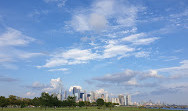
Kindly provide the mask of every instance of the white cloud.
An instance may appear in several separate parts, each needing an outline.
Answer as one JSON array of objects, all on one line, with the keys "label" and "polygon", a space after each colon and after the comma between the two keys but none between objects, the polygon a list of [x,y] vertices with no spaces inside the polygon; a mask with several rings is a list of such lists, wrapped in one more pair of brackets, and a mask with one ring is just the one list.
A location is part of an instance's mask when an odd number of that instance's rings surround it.
[{"label": "white cloud", "polygon": [[37,94],[34,92],[27,92],[25,95],[29,97],[34,96]]},{"label": "white cloud", "polygon": [[165,72],[169,74],[169,78],[175,79],[178,78],[184,77],[188,77],[188,73],[187,75],[188,69],[188,60],[184,60],[179,63],[182,65],[174,67],[169,67],[165,68],[155,69],[159,72]]},{"label": "white cloud", "polygon": [[95,91],[97,92],[95,93],[100,94],[107,94],[108,92],[103,89],[100,89]]},{"label": "white cloud", "polygon": [[7,28],[7,31],[4,33],[0,35],[0,47],[5,46],[21,46],[26,45],[35,40],[35,39],[25,35],[21,32],[15,29],[11,28]]},{"label": "white cloud", "polygon": [[149,72],[144,75],[144,77],[159,78],[162,78],[163,76],[158,74],[158,71],[156,70],[150,70]]},{"label": "white cloud", "polygon": [[93,14],[87,15],[82,14],[76,15],[74,16],[71,22],[71,24],[74,28],[75,30],[83,32],[82,31],[96,30],[97,31],[103,30],[106,26],[107,24],[107,21],[104,15],[102,15],[95,13],[91,13]]},{"label": "white cloud", "polygon": [[103,56],[105,58],[110,58],[118,56],[124,56],[128,55],[128,52],[130,52],[134,51],[134,48],[131,48],[125,45],[116,45],[110,44],[106,46],[105,47],[105,48]]},{"label": "white cloud", "polygon": [[66,68],[61,68],[57,69],[53,69],[47,70],[52,72],[55,71],[64,71],[62,72],[67,71],[69,70]]},{"label": "white cloud", "polygon": [[81,90],[83,88],[81,86],[70,86],[69,91],[70,93],[72,91],[74,87],[76,87],[76,88]]},{"label": "white cloud", "polygon": [[5,29],[7,30],[1,34],[0,35],[0,65],[6,68],[11,69],[18,69],[16,68],[18,67],[10,62],[15,62],[19,60],[27,59],[32,57],[41,56],[45,54],[41,53],[28,52],[21,50],[17,49],[16,45],[17,46],[25,46],[34,41],[35,41],[35,39],[26,35],[25,36],[22,32],[15,29],[9,27],[9,28]]},{"label": "white cloud", "polygon": [[89,23],[94,30],[100,30],[105,29],[106,25],[107,25],[107,21],[104,15],[100,15],[98,14],[94,13],[90,15]]},{"label": "white cloud", "polygon": [[37,68],[46,67],[52,67],[59,66],[63,65],[68,64],[68,61],[62,58],[53,58],[51,59],[46,61],[46,64],[42,66],[37,66]]},{"label": "white cloud", "polygon": [[94,53],[93,53],[89,50],[84,50],[76,49],[72,49],[67,51],[66,52],[59,55],[59,56],[64,58],[67,59],[73,59],[77,60],[84,61],[92,59],[95,59],[98,55]]},{"label": "white cloud", "polygon": [[43,0],[47,3],[52,3],[50,2],[54,3],[53,2],[57,4],[58,7],[62,7],[66,5],[64,4],[68,1],[66,0]]},{"label": "white cloud", "polygon": [[[123,1],[125,2],[113,0],[101,0],[99,1],[95,1],[88,9],[84,9],[84,11],[81,11],[73,15],[71,23],[72,27],[77,31],[84,32],[82,31],[96,30],[98,31],[103,30],[107,27],[109,26],[111,27],[115,26],[122,27],[120,26],[127,27],[132,27],[135,25],[138,12],[143,10],[144,8],[136,6],[131,5],[128,1]],[[113,23],[111,22],[113,19]],[[115,24],[117,25],[114,25]]]},{"label": "white cloud", "polygon": [[154,37],[151,38],[149,38],[139,39],[133,42],[134,45],[147,45],[153,42],[158,39],[160,38]]},{"label": "white cloud", "polygon": [[124,83],[126,85],[137,85],[137,80],[134,78]]},{"label": "white cloud", "polygon": [[137,34],[130,35],[121,39],[123,40],[121,41],[124,41],[133,42],[139,38],[146,36],[146,34],[144,33],[139,33]]},{"label": "white cloud", "polygon": [[158,39],[160,38],[156,37],[146,37],[149,35],[145,33],[137,33],[139,34],[135,34],[122,38],[121,41],[130,42],[134,45],[147,45],[153,42]]},{"label": "white cloud", "polygon": [[[1,48],[0,46],[0,62],[3,62],[3,61],[6,62],[12,62],[17,61],[14,59],[27,59],[33,57],[46,55],[42,53],[39,53],[28,52],[20,50],[19,50],[13,47],[5,47]],[[2,61],[1,60],[2,58]]]},{"label": "white cloud", "polygon": [[62,88],[62,82],[60,78],[56,78],[58,79],[51,79],[50,84],[50,86],[42,89],[42,91],[47,92],[57,92],[61,89],[59,88]]},{"label": "white cloud", "polygon": [[80,15],[75,15],[72,20],[71,23],[71,24],[76,31],[81,31],[79,32],[86,31],[90,30],[90,27],[88,21],[88,17],[82,14],[78,14]]},{"label": "white cloud", "polygon": [[32,84],[32,88],[42,88],[46,85],[44,85],[39,82],[35,82]]},{"label": "white cloud", "polygon": [[179,63],[182,65],[175,67],[171,67],[158,69],[158,71],[166,72],[171,71],[177,70],[176,71],[187,69],[188,69],[188,60],[184,60]]},{"label": "white cloud", "polygon": [[149,53],[151,52],[142,51],[134,53],[135,57],[147,57],[151,54]]},{"label": "white cloud", "polygon": [[79,49],[70,49],[70,50],[63,52],[61,52],[57,54],[53,55],[53,58],[49,60],[48,59],[46,64],[42,66],[37,66],[40,67],[52,67],[57,66],[64,65],[68,64],[67,65],[77,64],[86,63],[90,60],[96,59],[101,57],[98,54],[90,52],[92,51],[88,49],[87,51],[87,49],[83,50]]},{"label": "white cloud", "polygon": [[115,84],[116,83],[120,83],[131,80],[131,79],[137,75],[137,72],[130,70],[126,69],[128,70],[125,70],[124,72],[113,74],[109,74],[102,76],[104,77],[97,77],[92,79],[95,80],[103,82],[109,82]]}]

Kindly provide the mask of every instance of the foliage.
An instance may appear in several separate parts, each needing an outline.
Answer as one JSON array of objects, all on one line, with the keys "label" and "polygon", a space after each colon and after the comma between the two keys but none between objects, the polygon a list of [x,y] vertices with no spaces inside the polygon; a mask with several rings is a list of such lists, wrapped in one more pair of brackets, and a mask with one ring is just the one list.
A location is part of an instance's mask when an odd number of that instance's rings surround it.
[{"label": "foliage", "polygon": [[77,98],[70,96],[68,96],[67,101],[69,107],[74,107],[76,104],[75,99]]},{"label": "foliage", "polygon": [[[53,108],[49,108],[45,110],[48,111],[104,111],[103,109],[99,109],[97,110],[96,107],[88,107],[88,109],[82,108],[77,108],[77,107],[74,109],[69,109],[68,107],[64,107],[62,108],[58,108],[55,110]],[[161,110],[157,109],[140,109],[136,107],[116,107],[112,110],[115,111],[171,111],[173,110],[169,110],[159,109]],[[40,109],[42,108],[4,108],[4,111],[45,111]],[[109,111],[111,110],[109,109],[105,109],[105,111]]]},{"label": "foliage", "polygon": [[98,98],[100,99],[97,99],[96,104],[97,102],[97,104],[99,110],[104,104],[104,100],[102,98]]},{"label": "foliage", "polygon": [[8,101],[4,96],[0,96],[0,107],[2,107],[2,109],[8,105]]},{"label": "foliage", "polygon": [[79,101],[78,105],[80,106],[78,107],[82,107],[86,105],[85,104],[83,101]]},{"label": "foliage", "polygon": [[70,110],[70,107],[75,108],[75,106],[77,106],[81,107],[86,106],[86,109],[90,107],[88,106],[97,106],[101,108],[103,106],[112,108],[111,107],[110,105],[113,103],[105,103],[104,105],[104,100],[102,99],[98,99],[97,102],[93,102],[91,103],[88,101],[78,101],[80,102],[76,103],[75,97],[70,96],[65,100],[61,101],[57,99],[57,97],[52,94],[53,95],[51,95],[47,93],[43,92],[40,97],[36,97],[32,99],[27,98],[23,98],[12,95],[11,95],[7,98],[6,98],[2,96],[0,98],[0,107],[4,108],[5,107],[9,105],[9,107],[24,108],[24,109],[29,106],[30,107],[45,107],[46,110],[47,110],[46,108],[67,107],[68,105]]}]

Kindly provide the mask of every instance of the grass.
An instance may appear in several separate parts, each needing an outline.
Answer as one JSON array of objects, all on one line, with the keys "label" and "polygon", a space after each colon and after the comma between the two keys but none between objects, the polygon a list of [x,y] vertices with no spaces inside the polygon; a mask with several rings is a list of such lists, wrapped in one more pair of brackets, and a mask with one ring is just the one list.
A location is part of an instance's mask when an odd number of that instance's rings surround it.
[{"label": "grass", "polygon": [[[169,111],[171,110],[157,109],[147,109],[143,108],[143,109],[132,107],[115,107],[110,110],[110,108],[107,108],[97,109],[97,107],[89,107],[86,109],[85,107],[79,108],[78,107],[73,109],[74,108],[70,108],[70,110],[67,106],[66,108],[55,108],[57,109],[51,108],[47,108],[46,110],[43,108],[4,108],[3,111]],[[1,108],[0,110],[2,110]]]}]

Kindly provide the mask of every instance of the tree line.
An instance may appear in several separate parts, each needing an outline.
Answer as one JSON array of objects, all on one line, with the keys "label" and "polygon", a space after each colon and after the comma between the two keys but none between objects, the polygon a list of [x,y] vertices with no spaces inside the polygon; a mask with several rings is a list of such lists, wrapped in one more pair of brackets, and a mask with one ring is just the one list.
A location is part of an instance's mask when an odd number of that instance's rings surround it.
[{"label": "tree line", "polygon": [[45,109],[49,107],[54,107],[52,108],[61,107],[66,107],[73,108],[77,106],[82,107],[86,106],[85,107],[87,108],[89,106],[98,106],[98,108],[105,107],[110,107],[110,108],[117,104],[113,104],[110,102],[104,102],[104,100],[100,98],[95,102],[89,103],[91,102],[85,101],[80,101],[77,103],[75,99],[77,99],[76,98],[72,96],[68,96],[68,98],[67,99],[62,101],[58,100],[57,96],[54,96],[52,93],[51,95],[48,93],[43,92],[40,97],[36,97],[32,99],[28,98],[22,98],[12,95],[11,95],[7,98],[3,97],[5,96],[0,96],[0,106],[3,110],[3,108],[8,106],[9,107],[13,107],[13,108],[17,107],[21,108],[28,107],[38,107],[45,108]]}]

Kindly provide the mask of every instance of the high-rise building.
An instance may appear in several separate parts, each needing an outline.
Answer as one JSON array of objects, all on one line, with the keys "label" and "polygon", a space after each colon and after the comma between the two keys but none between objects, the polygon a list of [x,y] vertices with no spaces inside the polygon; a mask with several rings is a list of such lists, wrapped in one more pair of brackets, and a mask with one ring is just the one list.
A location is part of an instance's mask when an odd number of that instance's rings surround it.
[{"label": "high-rise building", "polygon": [[109,102],[109,97],[107,93],[105,95],[105,102]]},{"label": "high-rise building", "polygon": [[75,96],[77,101],[78,100],[80,99],[80,89],[77,89],[77,87],[73,87],[73,96]]},{"label": "high-rise building", "polygon": [[118,96],[120,105],[125,105],[125,99],[123,95],[120,95]]},{"label": "high-rise building", "polygon": [[111,98],[111,102],[114,103],[116,103],[121,104],[119,102],[119,98]]},{"label": "high-rise building", "polygon": [[95,92],[93,91],[91,91],[91,97],[90,97],[92,102],[95,102]]},{"label": "high-rise building", "polygon": [[105,100],[104,95],[105,94],[101,94],[101,98],[104,100]]},{"label": "high-rise building", "polygon": [[61,101],[62,99],[62,94],[60,93],[57,94],[57,99]]},{"label": "high-rise building", "polygon": [[79,99],[78,95],[79,97],[78,93],[75,93],[74,96],[76,97],[76,101],[80,100]]},{"label": "high-rise building", "polygon": [[87,99],[86,89],[85,91],[84,89],[84,101],[88,100]]},{"label": "high-rise building", "polygon": [[127,95],[126,98],[126,105],[132,105],[131,99],[131,95]]},{"label": "high-rise building", "polygon": [[73,87],[73,96],[76,92],[77,88],[75,87]]},{"label": "high-rise building", "polygon": [[85,101],[83,100],[84,98],[84,93],[80,93],[80,100]]},{"label": "high-rise building", "polygon": [[124,96],[125,104],[126,105],[127,105],[126,96]]},{"label": "high-rise building", "polygon": [[64,92],[64,100],[66,100],[68,96],[66,89]]}]

